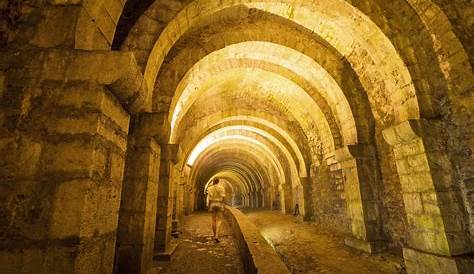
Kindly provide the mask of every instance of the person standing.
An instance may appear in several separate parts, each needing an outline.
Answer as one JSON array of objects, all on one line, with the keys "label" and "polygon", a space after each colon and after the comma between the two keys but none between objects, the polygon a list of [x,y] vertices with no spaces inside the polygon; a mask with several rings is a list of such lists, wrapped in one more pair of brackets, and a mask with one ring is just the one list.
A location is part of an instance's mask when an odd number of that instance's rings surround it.
[{"label": "person standing", "polygon": [[223,211],[224,211],[224,205],[225,205],[224,201],[226,194],[225,189],[218,178],[214,178],[212,181],[212,185],[208,187],[207,192],[207,205],[210,212],[212,212],[212,223],[213,237],[216,242],[219,242],[218,236],[219,228],[221,224]]}]

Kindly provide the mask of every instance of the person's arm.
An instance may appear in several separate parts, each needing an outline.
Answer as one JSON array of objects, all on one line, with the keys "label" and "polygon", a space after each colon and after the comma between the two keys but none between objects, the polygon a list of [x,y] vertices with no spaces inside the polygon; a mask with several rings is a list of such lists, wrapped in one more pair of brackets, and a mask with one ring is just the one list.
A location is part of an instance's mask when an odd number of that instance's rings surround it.
[{"label": "person's arm", "polygon": [[226,193],[225,188],[221,186],[221,191],[222,203],[224,203],[225,205],[225,201]]}]

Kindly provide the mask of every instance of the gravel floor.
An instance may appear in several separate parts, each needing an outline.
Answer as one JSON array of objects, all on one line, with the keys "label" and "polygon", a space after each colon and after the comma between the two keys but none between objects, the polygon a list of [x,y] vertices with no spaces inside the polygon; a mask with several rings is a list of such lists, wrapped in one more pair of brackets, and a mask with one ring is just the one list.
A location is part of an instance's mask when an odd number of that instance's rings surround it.
[{"label": "gravel floor", "polygon": [[186,217],[183,232],[180,236],[178,246],[172,257],[171,262],[157,264],[157,273],[167,274],[243,274],[244,272],[242,263],[228,223],[224,221],[221,226],[220,243],[215,243],[212,238],[211,217],[210,213],[198,212]]}]

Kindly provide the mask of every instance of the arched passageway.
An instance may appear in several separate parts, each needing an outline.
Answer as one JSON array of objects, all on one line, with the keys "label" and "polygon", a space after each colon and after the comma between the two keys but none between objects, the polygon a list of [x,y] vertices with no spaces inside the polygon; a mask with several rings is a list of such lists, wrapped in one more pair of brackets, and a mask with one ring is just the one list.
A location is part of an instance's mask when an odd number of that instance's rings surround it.
[{"label": "arched passageway", "polygon": [[0,66],[0,232],[0,273],[148,273],[153,267],[153,257],[169,252],[172,235],[182,230],[185,216],[204,208],[207,182],[218,176],[228,192],[226,203],[236,207],[278,211],[292,215],[298,207],[298,219],[324,226],[338,235],[344,235],[347,246],[373,254],[390,249],[402,255],[409,273],[469,273],[474,249],[474,187],[473,66],[472,7],[471,1],[359,0],[292,1],[288,0],[170,0],[40,1],[6,1],[0,8],[5,15],[0,22],[1,61]]}]

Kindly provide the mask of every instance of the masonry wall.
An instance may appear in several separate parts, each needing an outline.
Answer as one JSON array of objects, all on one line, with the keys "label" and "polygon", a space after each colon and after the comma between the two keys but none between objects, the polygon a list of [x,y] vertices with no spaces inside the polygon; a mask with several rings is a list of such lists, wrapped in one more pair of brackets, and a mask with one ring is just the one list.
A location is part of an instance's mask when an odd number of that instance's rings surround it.
[{"label": "masonry wall", "polygon": [[126,147],[129,117],[107,88],[100,85],[82,82],[64,84],[60,81],[44,81],[37,85],[27,85],[27,81],[15,81],[14,69],[6,74],[1,103],[1,123],[0,167],[2,202],[0,206],[1,243],[0,248],[0,273],[34,272],[39,273],[97,273],[112,272],[118,213]]},{"label": "masonry wall", "polygon": [[311,175],[312,187],[312,195],[314,210],[313,209],[315,222],[324,226],[330,227],[342,233],[350,233],[350,221],[346,209],[346,204],[344,192],[344,179],[340,165],[333,163],[327,166],[327,160],[322,161],[320,166],[314,167],[313,166]]}]

